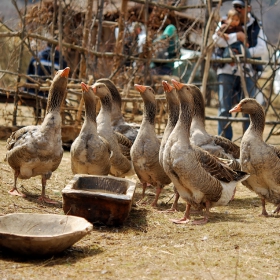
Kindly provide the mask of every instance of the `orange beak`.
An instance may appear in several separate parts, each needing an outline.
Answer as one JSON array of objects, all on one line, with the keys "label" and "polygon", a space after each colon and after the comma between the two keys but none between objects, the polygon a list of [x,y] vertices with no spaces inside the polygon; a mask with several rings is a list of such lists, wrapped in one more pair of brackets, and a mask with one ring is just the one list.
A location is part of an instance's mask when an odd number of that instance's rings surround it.
[{"label": "orange beak", "polygon": [[228,112],[231,112],[229,113],[236,112],[242,112],[242,106],[239,104],[238,104]]},{"label": "orange beak", "polygon": [[171,81],[174,86],[177,90],[180,90],[183,86],[184,84],[173,79]]},{"label": "orange beak", "polygon": [[84,82],[81,82],[81,84],[82,90],[88,92],[89,88]]},{"label": "orange beak", "polygon": [[167,81],[162,81],[162,84],[165,92],[171,92],[173,88],[170,84],[167,83]]},{"label": "orange beak", "polygon": [[68,67],[66,67],[61,74],[61,77],[69,78],[68,77],[70,71],[70,68]]},{"label": "orange beak", "polygon": [[96,87],[95,86],[91,86],[92,89],[95,94],[96,94]]},{"label": "orange beak", "polygon": [[134,85],[134,86],[136,90],[137,90],[141,93],[145,92],[146,88],[145,86],[137,84]]}]

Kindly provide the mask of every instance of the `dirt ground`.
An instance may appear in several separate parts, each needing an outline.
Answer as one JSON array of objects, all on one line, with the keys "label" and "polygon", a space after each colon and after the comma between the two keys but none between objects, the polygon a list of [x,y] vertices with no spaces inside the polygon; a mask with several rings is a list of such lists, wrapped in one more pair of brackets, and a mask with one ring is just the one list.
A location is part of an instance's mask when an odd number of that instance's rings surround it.
[{"label": "dirt ground", "polygon": [[[0,249],[0,279],[79,279],[145,279],[279,279],[280,273],[279,216],[265,218],[257,216],[261,213],[261,204],[258,197],[243,186],[239,185],[234,199],[228,206],[210,209],[212,213],[209,223],[203,226],[183,225],[176,225],[170,222],[171,218],[182,218],[185,208],[185,202],[179,199],[179,212],[173,213],[163,213],[158,210],[169,209],[173,201],[173,191],[171,186],[164,187],[159,202],[159,209],[154,209],[148,205],[137,206],[135,202],[141,197],[141,185],[137,184],[133,206],[128,218],[122,227],[94,226],[93,231],[71,247],[58,255],[44,258],[25,257]],[[40,176],[26,180],[18,180],[19,189],[28,194],[27,198],[9,196],[8,191],[13,183],[13,175],[7,163],[3,161],[5,154],[5,141],[0,141],[0,215],[19,212],[30,213],[50,213],[63,214],[61,191],[73,176],[70,169],[70,156],[69,151],[65,151],[60,166],[53,174],[47,185],[46,192],[49,197],[60,202],[59,207],[38,203],[37,198],[41,193]],[[207,121],[207,130],[216,134],[216,122]],[[152,202],[156,191],[151,188],[147,192],[147,203]],[[234,126],[235,137],[241,136],[240,123]],[[216,109],[207,109],[207,115],[216,115]],[[271,212],[276,208],[271,204],[267,204],[267,210]],[[275,137],[272,142],[278,142]],[[137,177],[131,178],[137,182]],[[199,218],[197,214],[193,218]]]}]

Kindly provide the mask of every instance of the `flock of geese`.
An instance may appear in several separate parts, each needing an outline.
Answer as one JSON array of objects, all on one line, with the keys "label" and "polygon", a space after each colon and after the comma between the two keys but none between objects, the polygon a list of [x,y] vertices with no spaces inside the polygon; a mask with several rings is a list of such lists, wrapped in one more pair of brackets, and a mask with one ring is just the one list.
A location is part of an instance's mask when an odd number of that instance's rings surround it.
[{"label": "flock of geese", "polygon": [[[248,98],[244,99],[230,111],[250,114],[250,125],[243,136],[240,148],[232,142],[222,137],[210,135],[205,128],[205,109],[203,97],[199,89],[191,84],[185,84],[171,79],[172,85],[162,80],[168,108],[168,120],[161,142],[155,131],[156,102],[154,89],[149,86],[135,84],[135,88],[140,94],[144,103],[143,116],[139,131],[125,122],[121,112],[121,97],[114,83],[108,79],[99,79],[92,85],[81,83],[82,94],[85,106],[85,119],[79,135],[71,145],[71,167],[73,174],[109,175],[119,177],[123,177],[136,174],[143,187],[143,199],[148,185],[156,187],[156,195],[152,205],[156,207],[161,191],[165,185],[174,184],[175,199],[170,211],[176,211],[179,197],[186,201],[186,211],[181,219],[171,221],[177,223],[206,224],[209,218],[210,208],[228,204],[233,198],[239,181],[260,196],[262,203],[262,216],[268,216],[265,204],[267,200],[276,206],[274,213],[280,213],[280,150],[264,142],[263,135],[265,124],[265,115],[263,109],[255,99]],[[45,191],[47,181],[60,164],[63,154],[61,134],[61,121],[60,110],[65,98],[68,77],[70,69],[68,67],[57,72],[51,84],[46,111],[46,115],[41,125],[26,126],[13,133],[7,141],[6,160],[14,172],[14,184],[9,193],[13,195],[25,196],[17,188],[17,179],[27,179],[40,175],[42,179],[42,193],[39,200],[49,203],[55,203],[46,196]],[[191,208],[195,210],[205,210],[203,219],[191,221]],[[101,104],[101,108],[97,116],[96,105],[99,98]]]}]

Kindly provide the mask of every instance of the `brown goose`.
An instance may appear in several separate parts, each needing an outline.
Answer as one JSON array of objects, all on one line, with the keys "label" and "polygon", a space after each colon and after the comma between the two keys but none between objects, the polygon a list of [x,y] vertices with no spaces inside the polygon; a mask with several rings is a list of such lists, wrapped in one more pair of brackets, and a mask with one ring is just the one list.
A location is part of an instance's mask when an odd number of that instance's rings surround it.
[{"label": "brown goose", "polygon": [[160,142],[156,135],[155,128],[156,104],[155,95],[154,91],[151,87],[135,84],[135,88],[139,91],[144,102],[144,110],[142,122],[137,136],[131,148],[131,158],[133,163],[134,169],[139,179],[143,186],[143,199],[145,194],[145,190],[148,183],[156,187],[156,195],[155,199],[152,204],[152,206],[156,207],[159,196],[163,187],[172,182],[169,178],[165,173],[162,167],[159,162],[159,156]]},{"label": "brown goose", "polygon": [[33,126],[27,126],[13,133],[7,141],[7,148],[6,159],[14,172],[14,188],[8,192],[13,195],[25,196],[23,194],[19,193],[16,186],[17,178],[26,179],[40,175],[42,179],[42,193],[39,200],[49,203],[54,203],[52,200],[48,199],[45,195],[46,180],[50,178],[52,174],[58,167],[61,161],[63,154],[61,135],[61,121],[60,110],[66,95],[67,82],[70,69],[69,66],[63,70],[59,70],[56,74],[52,82],[49,92],[45,119],[41,125]]},{"label": "brown goose", "polygon": [[[230,167],[236,170],[241,170],[241,167],[239,161],[240,147],[239,147],[231,141],[221,136],[213,136],[208,133],[205,128],[205,107],[203,95],[198,87],[194,85],[188,84],[189,91],[192,95],[194,100],[194,114],[191,125],[190,133],[191,137],[190,139],[191,143],[202,148],[212,154],[220,158],[232,160]],[[180,83],[178,82],[174,80],[175,83]]]},{"label": "brown goose", "polygon": [[85,104],[85,120],[81,129],[80,133],[73,143],[72,143],[70,152],[71,156],[71,166],[73,174],[80,174],[103,175],[108,175],[110,170],[110,156],[111,152],[109,143],[102,137],[98,135],[97,131],[96,116],[96,104],[97,98],[92,89],[84,83],[82,81],[81,85],[82,89],[82,93]]},{"label": "brown goose", "polygon": [[109,173],[117,177],[123,177],[132,175],[135,173],[133,167],[132,162],[128,158],[124,156],[118,143],[118,139],[112,128],[111,123],[112,98],[110,91],[107,86],[103,83],[95,83],[92,87],[94,93],[100,98],[101,102],[101,109],[97,117],[97,128],[98,134],[105,138],[109,142],[111,151],[112,151],[112,155],[110,159],[111,168]]},{"label": "brown goose", "polygon": [[206,208],[203,220],[192,222],[195,224],[202,224],[207,223],[209,216],[209,209],[216,206],[225,205],[231,200],[233,193],[238,182],[244,180],[248,177],[247,173],[240,171],[234,171],[228,167],[216,157],[201,148],[190,143],[190,130],[192,119],[194,112],[194,103],[193,96],[189,94],[190,88],[186,85],[174,83],[180,102],[180,112],[179,119],[175,127],[169,137],[165,147],[163,161],[164,169],[171,179],[180,195],[187,203],[185,215],[182,219],[172,221],[176,223],[186,223],[190,221],[190,210],[192,206],[198,209]]},{"label": "brown goose", "polygon": [[250,115],[250,125],[244,134],[241,143],[241,165],[243,171],[250,173],[250,177],[241,183],[259,195],[262,202],[262,211],[261,215],[268,216],[265,205],[266,200],[267,201],[277,206],[274,213],[279,213],[280,209],[280,150],[273,146],[264,142],[263,139],[263,133],[265,125],[265,115],[262,107],[255,99],[245,98],[229,112],[242,112]]},{"label": "brown goose", "polygon": [[[163,155],[165,146],[169,136],[173,130],[177,122],[179,117],[180,105],[179,100],[177,96],[176,89],[172,86],[166,81],[162,81],[162,83],[167,102],[168,110],[168,118],[167,122],[161,142],[160,146],[159,155],[159,161],[162,167],[163,167]],[[174,188],[175,198],[170,210],[167,211],[176,211],[178,210],[178,206],[179,194],[176,189],[174,186]]]},{"label": "brown goose", "polygon": [[138,130],[124,120],[121,110],[122,101],[121,96],[116,86],[110,79],[106,78],[103,78],[96,81],[98,83],[103,83],[107,86],[111,93],[112,99],[111,123],[112,126],[114,131],[118,132],[127,137],[127,138],[133,142],[137,136]]}]

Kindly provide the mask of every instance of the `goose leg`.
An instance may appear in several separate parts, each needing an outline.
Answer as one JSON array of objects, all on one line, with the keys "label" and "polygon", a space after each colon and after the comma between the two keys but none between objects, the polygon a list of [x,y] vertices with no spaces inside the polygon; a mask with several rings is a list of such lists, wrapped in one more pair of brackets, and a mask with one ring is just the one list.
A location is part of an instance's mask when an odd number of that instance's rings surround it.
[{"label": "goose leg", "polygon": [[57,204],[59,203],[46,197],[45,192],[46,182],[47,180],[45,175],[42,175],[42,182],[41,180],[42,184],[42,193],[40,197],[38,199],[39,201],[48,203],[53,204]]},{"label": "goose leg", "polygon": [[161,192],[163,186],[159,186],[158,188],[157,186],[155,199],[151,205],[153,207],[157,207],[157,202],[159,198],[159,196]]},{"label": "goose leg", "polygon": [[197,220],[192,222],[193,225],[202,225],[207,223],[210,215],[210,202],[208,201],[206,201],[206,210],[204,216],[205,217],[201,220]]},{"label": "goose leg", "polygon": [[170,212],[174,212],[178,211],[178,201],[180,197],[180,196],[176,188],[175,187],[174,185],[174,190],[175,196],[174,201],[171,207],[168,211]]},{"label": "goose leg", "polygon": [[19,175],[19,171],[15,171],[14,176],[14,184],[13,188],[9,191],[9,194],[16,196],[26,197],[26,195],[21,193],[18,191],[16,186],[17,184],[17,179]]},{"label": "goose leg", "polygon": [[278,214],[280,211],[280,204],[278,204],[276,209],[275,209],[273,213],[276,214]]},{"label": "goose leg", "polygon": [[163,211],[160,212],[166,212],[164,213],[171,212],[177,212],[178,210],[178,201],[180,197],[179,193],[178,192],[175,187],[174,185],[173,189],[174,187],[174,197],[175,195],[174,201],[170,209]]},{"label": "goose leg", "polygon": [[261,198],[262,206],[262,213],[258,216],[262,216],[267,217],[269,216],[266,210],[265,199],[263,198]]},{"label": "goose leg", "polygon": [[142,183],[142,198],[136,202],[139,203],[143,203],[142,200],[143,200],[145,196],[145,192],[148,184],[146,183]]},{"label": "goose leg", "polygon": [[176,224],[185,224],[190,222],[190,211],[191,205],[187,203],[186,207],[186,211],[185,212],[184,217],[178,220],[175,219],[171,219],[169,220]]}]

